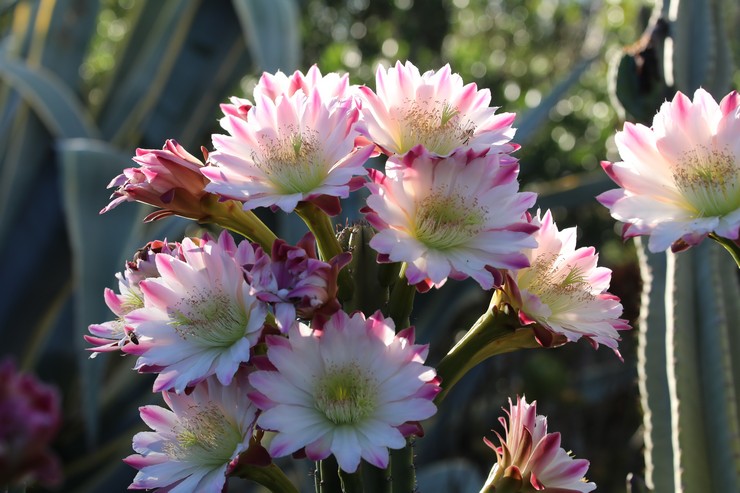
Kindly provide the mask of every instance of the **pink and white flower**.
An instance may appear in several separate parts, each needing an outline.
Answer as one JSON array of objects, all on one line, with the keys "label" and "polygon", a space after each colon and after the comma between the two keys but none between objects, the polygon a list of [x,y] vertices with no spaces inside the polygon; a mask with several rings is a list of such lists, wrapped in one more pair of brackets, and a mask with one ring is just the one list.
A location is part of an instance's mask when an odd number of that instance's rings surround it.
[{"label": "pink and white flower", "polygon": [[339,198],[346,198],[351,190],[362,186],[358,178],[368,174],[363,165],[373,151],[373,146],[355,147],[359,114],[351,100],[324,99],[319,90],[312,90],[306,95],[302,90],[274,100],[259,94],[255,105],[248,112],[245,119],[228,114],[221,121],[221,125],[230,135],[213,135],[215,151],[210,156],[210,165],[202,171],[212,182],[207,186],[207,190],[225,197],[243,201],[245,210],[269,206],[292,212],[300,201],[312,201],[334,215],[339,212]]},{"label": "pink and white flower", "polygon": [[429,348],[425,345],[415,345],[413,328],[406,329],[395,335],[393,320],[383,318],[379,312],[367,319],[360,311],[350,316],[340,310],[319,331],[302,324],[294,325],[288,337],[267,336],[268,351],[267,356],[275,371],[257,371],[250,375],[250,381],[257,390],[249,396],[262,411],[257,422],[261,428],[277,432],[269,446],[270,455],[274,457],[284,456],[305,448],[306,455],[313,460],[324,459],[333,453],[343,471],[355,472],[362,458],[381,469],[387,467],[389,458],[388,448],[401,449],[406,445],[404,437],[418,432],[420,426],[417,422],[435,415],[436,408],[432,401],[439,389],[434,370],[423,365]]},{"label": "pink and white flower", "polygon": [[245,278],[242,259],[254,259],[254,250],[248,241],[242,241],[237,247],[230,235],[224,232],[216,242],[207,238],[198,242],[186,237],[181,246],[182,260],[169,255],[156,254],[155,261],[161,277],[146,279],[139,284],[144,297],[144,307],[131,312],[126,317],[127,322],[134,325],[139,344],[128,344],[123,347],[124,351],[138,356],[135,368],[143,372],[159,372],[154,384],[154,391],[174,390],[178,393],[214,374],[223,385],[228,385],[241,364],[249,360],[251,348],[259,339],[267,311],[265,304],[257,300]]},{"label": "pink and white flower", "polygon": [[143,295],[139,286],[142,280],[152,277],[159,277],[159,273],[154,262],[154,256],[159,253],[175,256],[179,255],[179,243],[171,244],[157,240],[149,243],[137,252],[133,260],[126,263],[126,268],[123,273],[117,273],[119,294],[109,288],[105,288],[104,295],[105,302],[111,311],[116,315],[116,319],[99,324],[91,324],[88,329],[92,335],[83,336],[86,341],[96,345],[88,349],[92,351],[91,358],[95,357],[100,352],[118,351],[126,344],[133,343],[138,345],[138,340],[133,327],[126,322],[125,318],[128,313],[144,306]]},{"label": "pink and white flower", "polygon": [[168,139],[162,149],[137,149],[133,160],[140,166],[136,168],[127,168],[109,184],[108,188],[117,187],[111,196],[112,200],[100,213],[104,213],[127,201],[137,201],[157,207],[161,209],[149,215],[146,220],[154,220],[175,214],[190,218],[199,219],[203,215],[199,204],[200,198],[204,196],[207,180],[201,173],[201,169],[204,165],[200,160],[189,153],[173,139]]},{"label": "pink and white flower", "polygon": [[597,199],[608,208],[615,219],[626,223],[623,232],[625,238],[641,235],[650,235],[648,246],[652,252],[662,251],[673,245],[674,251],[697,244],[710,233],[736,241],[740,234],[740,95],[733,91],[718,104],[704,89],[697,89],[693,101],[679,91],[672,101],[663,103],[650,128],[640,124],[625,123],[623,131],[616,134],[616,144],[623,162],[603,162],[602,166],[608,174],[621,188],[602,193]]},{"label": "pink and white flower", "polygon": [[540,220],[539,213],[532,222],[541,226],[534,236],[539,244],[536,248],[524,250],[531,266],[508,273],[505,290],[513,306],[518,309],[521,323],[533,326],[541,343],[553,337],[547,332],[562,335],[569,341],[576,341],[583,337],[587,339],[596,347],[601,343],[618,353],[618,344],[620,337],[618,331],[631,329],[626,320],[619,318],[622,314],[622,307],[618,298],[608,292],[612,271],[603,267],[597,267],[598,255],[593,247],[576,248],[576,227],[559,231],[548,210]]},{"label": "pink and white flower", "polygon": [[263,96],[275,101],[284,96],[290,97],[298,91],[308,94],[314,90],[318,90],[323,100],[329,101],[333,98],[345,99],[351,97],[348,73],[341,75],[335,72],[323,75],[317,65],[312,65],[305,75],[300,71],[296,71],[290,76],[278,70],[275,74],[263,73],[258,83],[254,89],[254,98],[258,99]]},{"label": "pink and white flower", "polygon": [[505,438],[496,432],[500,445],[499,447],[484,438],[485,443],[496,452],[497,462],[492,469],[481,493],[495,492],[497,485],[505,481],[521,482],[521,490],[512,489],[510,485],[506,491],[539,491],[563,493],[586,493],[596,489],[596,484],[588,481],[584,478],[590,463],[584,459],[575,459],[560,446],[561,438],[559,433],[548,433],[546,416],[537,414],[536,401],[527,404],[525,397],[518,397],[515,405],[509,399],[508,421],[504,418],[498,418],[505,430]]},{"label": "pink and white flower", "polygon": [[173,493],[200,492],[221,493],[228,474],[236,462],[239,454],[247,450],[252,436],[257,409],[246,396],[250,389],[245,371],[241,369],[229,386],[224,386],[214,376],[200,382],[189,395],[163,392],[163,397],[169,409],[152,405],[139,407],[141,418],[153,431],[140,432],[134,436],[133,447],[136,453],[123,460],[139,471],[129,489],[156,489]]},{"label": "pink and white flower", "polygon": [[378,231],[369,244],[378,252],[380,261],[407,262],[406,275],[408,282],[422,290],[443,285],[449,276],[455,279],[473,278],[485,289],[491,289],[501,278],[495,269],[527,267],[529,263],[520,250],[537,246],[531,235],[538,227],[529,224],[524,216],[526,210],[535,203],[535,193],[519,192],[517,179],[518,167],[516,163],[502,163],[498,154],[485,151],[462,150],[444,158],[431,154],[420,145],[401,156],[393,156],[388,161],[385,175],[375,170],[371,171],[372,183],[367,185],[372,194],[367,201],[367,219]]},{"label": "pink and white flower", "polygon": [[395,66],[388,69],[378,68],[376,74],[376,92],[365,86],[359,87],[363,118],[366,126],[368,138],[389,154],[404,154],[417,145],[423,145],[429,152],[446,157],[460,147],[470,147],[478,150],[491,148],[491,152],[509,153],[518,147],[510,143],[515,131],[511,125],[515,117],[513,113],[495,114],[497,107],[489,107],[491,98],[489,89],[478,90],[475,83],[464,85],[462,78],[446,65],[437,71],[428,71],[423,74],[408,61],[404,64],[397,62]]}]

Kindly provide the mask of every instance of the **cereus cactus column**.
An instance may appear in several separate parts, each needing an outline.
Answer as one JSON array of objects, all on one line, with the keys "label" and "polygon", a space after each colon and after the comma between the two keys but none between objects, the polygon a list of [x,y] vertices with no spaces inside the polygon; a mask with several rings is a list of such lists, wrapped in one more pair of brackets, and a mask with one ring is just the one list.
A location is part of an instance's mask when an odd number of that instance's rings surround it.
[{"label": "cereus cactus column", "polygon": [[[730,46],[724,23],[724,2],[680,2],[667,0],[657,5],[651,44],[635,56],[646,55],[651,48],[655,57],[646,59],[640,70],[628,75],[625,64],[620,64],[615,91],[620,104],[644,123],[625,126],[642,144],[619,149],[623,162],[641,160],[654,151],[659,156],[671,156],[666,167],[654,160],[643,169],[641,190],[646,191],[663,170],[670,182],[665,189],[690,193],[673,197],[694,207],[680,228],[675,228],[679,214],[659,219],[655,209],[643,204],[642,210],[654,217],[640,216],[637,223],[625,217],[627,236],[651,234],[650,241],[637,241],[644,287],[639,328],[638,372],[644,420],[645,484],[654,492],[740,491],[740,441],[738,403],[740,392],[740,332],[731,323],[740,317],[738,271],[731,255],[703,237],[709,235],[737,258],[737,224],[730,224],[735,218],[740,191],[736,186],[738,163],[734,149],[738,136],[729,135],[725,145],[725,132],[740,133],[735,128],[738,118],[735,93],[728,95],[732,69]],[[659,74],[667,102],[629,91],[648,73]],[[620,192],[608,192],[602,198],[619,200],[634,193],[624,190],[624,197],[616,197]],[[650,100],[656,104],[652,111],[637,113],[632,109],[645,108]],[[619,182],[631,170],[623,169],[614,174]],[[710,193],[719,190],[723,203]],[[677,93],[694,94],[693,101]],[[664,108],[649,123],[661,103]],[[713,172],[723,165],[728,169],[720,173]],[[673,252],[655,253],[670,246]],[[662,243],[660,235],[669,232]]]}]

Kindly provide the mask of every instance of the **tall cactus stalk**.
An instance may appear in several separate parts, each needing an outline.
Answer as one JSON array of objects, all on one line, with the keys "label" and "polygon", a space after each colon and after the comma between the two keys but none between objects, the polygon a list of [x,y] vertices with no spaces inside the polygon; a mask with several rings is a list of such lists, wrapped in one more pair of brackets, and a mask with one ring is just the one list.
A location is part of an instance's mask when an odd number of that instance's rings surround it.
[{"label": "tall cactus stalk", "polygon": [[[700,245],[682,253],[650,254],[642,241],[636,242],[644,286],[639,330],[638,373],[644,424],[645,484],[656,493],[716,491],[740,491],[740,416],[737,409],[740,392],[740,333],[734,325],[740,317],[740,280],[734,260],[714,242],[707,240]],[[663,100],[661,86],[670,94],[677,90],[690,94],[701,86],[712,92],[716,99],[725,96],[731,82],[732,60],[725,20],[734,4],[723,0],[666,0],[656,6],[653,27],[658,26],[642,52],[625,53],[617,71],[615,94],[618,101],[634,117],[649,125],[649,117]],[[631,59],[653,60],[656,66],[631,70]],[[663,80],[644,85],[646,74],[661,72]]]}]

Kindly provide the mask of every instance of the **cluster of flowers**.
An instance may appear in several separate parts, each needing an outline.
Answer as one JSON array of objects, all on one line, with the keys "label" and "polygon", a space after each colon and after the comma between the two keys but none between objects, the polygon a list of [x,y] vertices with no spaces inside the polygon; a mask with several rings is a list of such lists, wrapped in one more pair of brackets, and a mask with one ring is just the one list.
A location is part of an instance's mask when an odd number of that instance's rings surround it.
[{"label": "cluster of flowers", "polygon": [[[132,199],[158,207],[149,220],[175,214],[239,231],[237,214],[254,227],[254,207],[299,213],[312,231],[294,247],[258,228],[238,245],[226,231],[218,237],[186,238],[181,243],[151,242],[118,274],[119,293],[106,289],[105,300],[117,319],[90,327],[93,353],[118,350],[137,356],[136,370],[157,373],[153,391],[162,392],[169,409],[145,405],[140,416],[154,431],[140,433],[133,439],[136,453],[125,460],[139,471],[131,487],[179,491],[218,491],[249,447],[259,447],[264,431],[274,432],[266,448],[272,458],[298,453],[316,461],[334,455],[342,471],[355,472],[362,459],[380,468],[388,467],[389,449],[404,448],[408,436],[422,434],[420,422],[436,413],[435,398],[442,388],[435,370],[425,365],[427,346],[414,344],[414,331],[404,318],[344,311],[341,275],[351,256],[339,248],[328,218],[341,212],[340,200],[364,186],[369,193],[363,213],[376,232],[369,242],[380,263],[401,264],[399,282],[422,293],[452,280],[473,279],[485,290],[497,289],[493,300],[514,310],[522,327],[530,328],[541,345],[554,345],[583,338],[618,351],[619,331],[628,329],[619,300],[608,292],[611,272],[599,266],[594,248],[576,248],[575,228],[559,231],[549,211],[529,214],[537,195],[519,191],[512,113],[497,114],[488,91],[464,82],[447,67],[422,74],[409,62],[376,72],[376,89],[350,86],[347,75],[323,74],[314,66],[306,73],[263,75],[254,91],[254,102],[234,97],[222,107],[221,125],[228,135],[213,135],[214,150],[201,161],[170,140],[162,150],[137,150],[134,167],[113,180],[114,199],[103,212]],[[708,189],[722,188],[738,210],[736,140],[722,137],[698,172],[690,166],[697,147],[685,150],[681,167],[672,169],[677,191],[665,192],[664,174],[628,166],[633,158],[645,169],[681,137],[654,137],[652,132],[671,134],[674,116],[696,127],[692,112],[712,119],[705,132],[730,129],[737,96],[722,104],[722,117],[715,117],[703,93],[697,110],[677,96],[660,128],[628,127],[616,140],[627,162],[604,166],[623,188],[600,196],[617,218],[631,222],[624,235],[653,234],[650,246],[665,247],[676,239],[691,244],[711,232],[736,240],[740,213],[724,215],[726,203],[707,202]],[[490,480],[518,478],[538,490],[591,491],[596,485],[582,480],[589,463],[574,460],[559,447],[559,435],[548,433],[534,406],[520,400],[509,409],[510,424]],[[691,205],[698,229],[662,228],[657,219],[635,219],[644,191],[653,203]],[[365,167],[370,156],[387,155],[383,170]],[[719,183],[716,179],[729,166],[734,175]],[[696,210],[722,217],[697,220]]]}]

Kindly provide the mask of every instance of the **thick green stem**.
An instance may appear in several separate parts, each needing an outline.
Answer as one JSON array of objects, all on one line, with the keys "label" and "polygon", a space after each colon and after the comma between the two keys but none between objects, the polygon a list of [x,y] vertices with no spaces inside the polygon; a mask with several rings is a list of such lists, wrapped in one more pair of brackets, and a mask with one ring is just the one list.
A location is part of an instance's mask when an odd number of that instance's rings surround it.
[{"label": "thick green stem", "polygon": [[348,473],[339,469],[339,475],[340,481],[342,488],[343,493],[363,493],[364,491],[362,477],[360,469],[354,473]]},{"label": "thick green stem", "polygon": [[410,316],[413,306],[414,299],[416,291],[416,286],[409,285],[405,277],[406,264],[404,263],[399,273],[389,298],[388,316],[390,316],[394,322],[397,330],[400,330],[409,326],[410,322]]},{"label": "thick green stem", "polygon": [[[309,202],[300,202],[295,210],[299,217],[303,220],[315,237],[317,243],[319,256],[323,261],[327,261],[344,252],[336,236],[334,227],[329,216],[323,211],[315,205]],[[337,281],[340,301],[351,299],[354,286],[350,277],[347,269],[343,269],[339,272]]]},{"label": "thick green stem", "polygon": [[723,246],[730,254],[733,258],[739,269],[740,267],[740,246],[736,241],[721,237],[714,234],[711,234],[708,236]]},{"label": "thick green stem", "polygon": [[390,489],[389,469],[381,469],[372,465],[372,464],[365,462],[362,465],[362,480],[365,490],[369,493],[388,493]]},{"label": "thick green stem", "polygon": [[201,204],[206,215],[199,220],[198,222],[213,223],[240,234],[257,243],[269,254],[272,249],[272,245],[277,238],[275,234],[251,211],[244,211],[241,204],[237,201],[231,200],[220,203],[215,195],[207,195],[202,199]]},{"label": "thick green stem", "polygon": [[274,493],[299,493],[299,491],[290,481],[281,469],[274,464],[265,466],[261,466],[246,464],[240,464],[237,470],[231,473],[235,476],[251,480],[267,488]]},{"label": "thick green stem", "polygon": [[391,487],[391,493],[414,493],[416,490],[416,481],[414,459],[413,439],[408,438],[406,447],[390,451]]},{"label": "thick green stem", "polygon": [[517,315],[507,310],[501,310],[495,306],[495,296],[489,308],[466,333],[463,337],[448,353],[437,366],[437,374],[441,379],[442,390],[435,399],[438,406],[452,387],[473,367],[492,356],[512,351],[518,349],[539,347],[532,329],[521,327]]},{"label": "thick green stem", "polygon": [[320,461],[319,466],[321,480],[319,484],[319,493],[342,493],[343,490],[338,473],[338,465],[335,456],[331,455],[328,457]]}]

